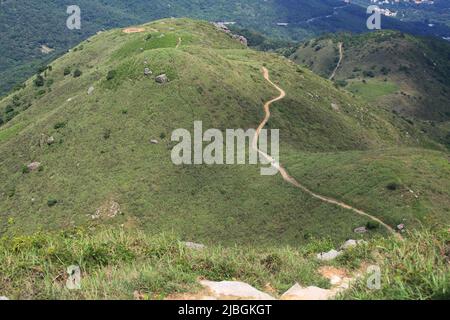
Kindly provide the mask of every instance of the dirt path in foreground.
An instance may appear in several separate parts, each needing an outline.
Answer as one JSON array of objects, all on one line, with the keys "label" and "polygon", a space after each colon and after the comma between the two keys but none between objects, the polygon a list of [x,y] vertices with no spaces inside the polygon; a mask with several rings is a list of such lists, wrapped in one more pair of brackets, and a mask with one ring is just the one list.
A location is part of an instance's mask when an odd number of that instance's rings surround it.
[{"label": "dirt path in foreground", "polygon": [[179,37],[176,47],[176,49],[178,49],[182,42],[182,38],[180,37]]},{"label": "dirt path in foreground", "polygon": [[350,210],[360,215],[368,218],[378,223],[384,227],[398,238],[403,238],[394,229],[379,219],[359,209],[353,207],[335,199],[317,194],[310,190],[308,188],[301,184],[286,171],[277,161],[267,154],[258,149],[257,144],[259,136],[261,131],[269,120],[271,115],[270,112],[270,107],[273,103],[282,99],[286,96],[286,92],[270,80],[269,72],[267,68],[263,67],[262,70],[264,78],[281,93],[279,96],[265,103],[264,108],[265,116],[263,120],[256,131],[252,144],[253,149],[256,150],[272,164],[272,166],[278,169],[284,180],[294,186],[302,190],[313,197],[327,203],[332,204],[345,209]]},{"label": "dirt path in foreground", "polygon": [[342,63],[343,57],[343,43],[341,42],[340,41],[338,45],[339,47],[339,53],[340,57],[337,65],[332,74],[329,78],[329,80],[333,80],[336,74]]}]

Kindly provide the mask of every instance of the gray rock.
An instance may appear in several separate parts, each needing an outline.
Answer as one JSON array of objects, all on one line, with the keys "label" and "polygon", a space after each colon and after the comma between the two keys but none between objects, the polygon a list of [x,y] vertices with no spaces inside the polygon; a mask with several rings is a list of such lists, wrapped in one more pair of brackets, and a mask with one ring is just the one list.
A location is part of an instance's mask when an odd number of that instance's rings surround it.
[{"label": "gray rock", "polygon": [[144,71],[144,75],[147,76],[152,75],[152,71],[148,68],[145,68]]},{"label": "gray rock", "polygon": [[155,139],[153,139],[149,141],[151,142],[149,143],[154,144],[159,144],[159,141]]},{"label": "gray rock", "polygon": [[197,250],[202,250],[207,247],[205,245],[191,242],[183,242],[183,243],[187,248]]},{"label": "gray rock", "polygon": [[360,234],[367,233],[367,228],[365,227],[359,227],[355,229],[354,228],[354,232]]},{"label": "gray rock", "polygon": [[358,245],[360,245],[366,243],[364,240],[355,240],[349,239],[351,240],[347,240],[341,247],[342,250],[345,250],[350,248],[355,247]]},{"label": "gray rock", "polygon": [[199,283],[206,288],[215,296],[221,298],[221,297],[230,298],[250,300],[276,300],[268,294],[258,290],[246,283],[235,281],[228,281],[216,282],[203,280]]},{"label": "gray rock", "polygon": [[53,136],[49,136],[51,137],[48,137],[46,142],[48,145],[52,145],[55,141],[54,137]]},{"label": "gray rock", "polygon": [[317,254],[317,259],[318,259],[322,261],[329,261],[333,260],[343,253],[335,250],[333,249],[328,252],[325,252]]},{"label": "gray rock", "polygon": [[162,74],[158,76],[155,79],[156,82],[162,84],[169,82],[169,80],[166,74]]},{"label": "gray rock", "polygon": [[334,290],[324,289],[312,286],[305,288],[301,287],[298,283],[291,288],[281,296],[281,300],[327,300],[334,297],[336,293]]},{"label": "gray rock", "polygon": [[37,162],[33,162],[31,163],[26,167],[31,171],[33,171],[38,169],[41,165],[41,163]]},{"label": "gray rock", "polygon": [[89,94],[87,95],[91,95],[94,91],[94,87],[92,86],[90,87],[89,88],[87,93]]}]

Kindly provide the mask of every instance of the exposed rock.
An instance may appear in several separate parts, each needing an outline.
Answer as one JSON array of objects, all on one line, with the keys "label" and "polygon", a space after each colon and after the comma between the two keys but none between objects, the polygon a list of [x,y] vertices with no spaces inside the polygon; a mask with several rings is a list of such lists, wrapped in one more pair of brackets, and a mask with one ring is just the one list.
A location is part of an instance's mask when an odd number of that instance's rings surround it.
[{"label": "exposed rock", "polygon": [[313,286],[305,288],[301,287],[298,283],[291,288],[281,296],[281,300],[327,300],[335,296],[336,292],[332,290],[324,289]]},{"label": "exposed rock", "polygon": [[26,167],[31,171],[33,171],[38,169],[41,165],[41,163],[37,162],[33,162],[31,163]]},{"label": "exposed rock", "polygon": [[188,248],[196,250],[201,250],[205,248],[206,247],[205,245],[191,242],[183,242],[184,245]]},{"label": "exposed rock", "polygon": [[335,250],[333,249],[328,252],[325,252],[317,254],[317,259],[318,259],[322,261],[329,261],[333,260],[343,253]]},{"label": "exposed rock", "polygon": [[94,87],[92,86],[90,86],[87,93],[89,94],[87,95],[91,95],[94,91]]},{"label": "exposed rock", "polygon": [[360,234],[367,233],[367,228],[365,227],[359,227],[355,229],[354,228],[354,232]]},{"label": "exposed rock", "polygon": [[156,82],[162,84],[169,82],[169,80],[166,74],[162,74],[158,76],[155,79]]},{"label": "exposed rock", "polygon": [[159,141],[155,139],[153,139],[149,141],[151,142],[149,143],[154,144],[159,144]]},{"label": "exposed rock", "polygon": [[52,136],[51,136],[47,138],[46,142],[48,145],[52,145],[55,141],[54,137]]},{"label": "exposed rock", "polygon": [[341,247],[342,250],[348,249],[353,247],[357,247],[355,246],[366,243],[364,240],[355,240],[349,239],[351,240],[347,240]]},{"label": "exposed rock", "polygon": [[152,75],[152,71],[148,68],[145,68],[144,71],[144,75],[147,76]]},{"label": "exposed rock", "polygon": [[240,43],[246,46],[248,46],[248,40],[243,36],[239,36],[238,41],[239,39]]},{"label": "exposed rock", "polygon": [[108,218],[113,218],[117,216],[119,214],[121,214],[121,209],[119,203],[118,203],[114,201],[110,200],[97,209],[95,214],[91,216],[93,218],[91,219]]},{"label": "exposed rock", "polygon": [[405,229],[405,225],[404,224],[400,224],[396,227],[398,231],[403,232]]},{"label": "exposed rock", "polygon": [[211,294],[220,298],[230,298],[250,300],[276,300],[268,294],[258,290],[248,284],[242,282],[234,281],[227,281],[217,282],[202,280],[200,284],[210,290]]},{"label": "exposed rock", "polygon": [[0,296],[0,301],[4,301],[9,300],[8,298],[4,296]]},{"label": "exposed rock", "polygon": [[337,106],[339,105],[335,103],[331,103],[331,107],[333,111],[334,109],[334,111],[339,112],[340,110],[339,106]]}]

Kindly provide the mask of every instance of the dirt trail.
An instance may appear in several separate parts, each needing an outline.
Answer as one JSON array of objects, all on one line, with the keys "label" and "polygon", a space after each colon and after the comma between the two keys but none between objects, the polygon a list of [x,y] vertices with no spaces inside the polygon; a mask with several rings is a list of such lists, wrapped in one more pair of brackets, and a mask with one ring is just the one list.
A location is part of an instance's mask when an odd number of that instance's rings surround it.
[{"label": "dirt trail", "polygon": [[180,37],[179,37],[176,47],[176,49],[178,49],[182,42],[182,38]]},{"label": "dirt trail", "polygon": [[129,28],[123,29],[123,32],[128,34],[131,33],[137,33],[144,32],[145,30],[145,28],[140,28],[133,27]]},{"label": "dirt trail", "polygon": [[341,42],[340,41],[338,45],[339,47],[339,53],[340,57],[337,65],[332,74],[329,78],[329,80],[333,80],[338,70],[342,63],[343,57],[343,43]]},{"label": "dirt trail", "polygon": [[263,75],[266,80],[280,92],[279,96],[265,103],[264,107],[265,115],[264,119],[261,123],[256,131],[252,144],[253,149],[256,150],[272,164],[280,173],[285,181],[309,194],[311,196],[324,202],[338,206],[347,210],[351,210],[359,215],[366,217],[380,224],[397,237],[401,239],[402,237],[391,227],[379,219],[359,209],[353,207],[335,199],[317,194],[301,184],[286,171],[275,159],[258,149],[257,144],[260,133],[270,118],[270,107],[273,103],[282,99],[286,96],[286,92],[270,80],[269,72],[267,68],[263,67]]}]

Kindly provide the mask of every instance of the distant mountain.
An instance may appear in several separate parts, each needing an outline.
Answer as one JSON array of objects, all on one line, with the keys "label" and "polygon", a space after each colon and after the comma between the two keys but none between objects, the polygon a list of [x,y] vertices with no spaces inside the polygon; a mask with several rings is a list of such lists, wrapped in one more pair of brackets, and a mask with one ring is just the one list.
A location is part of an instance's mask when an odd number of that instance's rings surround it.
[{"label": "distant mountain", "polygon": [[[301,0],[269,0],[265,1],[255,0],[240,1],[236,0],[201,0],[197,1],[183,0],[162,1],[132,0],[128,1],[118,0],[105,1],[95,0],[81,0],[76,3],[81,7],[82,19],[82,30],[70,30],[66,28],[66,9],[73,1],[61,0],[43,1],[3,0],[1,4],[0,17],[0,31],[2,38],[0,45],[0,94],[4,93],[33,73],[42,65],[60,55],[80,41],[103,29],[141,23],[151,20],[167,17],[190,17],[207,20],[236,22],[239,27],[252,29],[272,37],[293,40],[302,40],[326,32],[342,31],[365,32],[367,15],[364,8],[354,5],[347,5],[340,0],[323,0],[319,1]],[[396,29],[415,34],[429,34],[439,36],[450,34],[448,27],[428,28],[425,23],[415,23],[401,22],[395,19],[385,18],[383,24],[383,28]],[[276,25],[279,23],[287,23],[287,25]],[[41,50],[47,47],[53,50]]]}]

